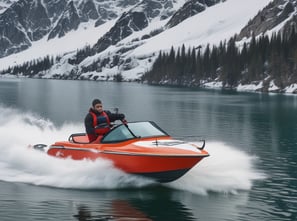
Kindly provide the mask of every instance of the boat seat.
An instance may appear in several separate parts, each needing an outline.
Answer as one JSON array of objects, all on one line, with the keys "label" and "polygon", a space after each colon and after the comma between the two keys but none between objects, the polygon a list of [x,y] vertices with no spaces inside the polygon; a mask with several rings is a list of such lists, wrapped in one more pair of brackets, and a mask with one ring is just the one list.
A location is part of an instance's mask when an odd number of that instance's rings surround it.
[{"label": "boat seat", "polygon": [[77,143],[81,144],[98,143],[99,143],[103,136],[99,136],[93,141],[91,143],[86,133],[77,133],[75,134],[71,134],[68,140],[69,140],[69,142]]},{"label": "boat seat", "polygon": [[68,137],[69,142],[78,143],[90,143],[90,142],[87,135],[85,134],[87,133],[77,133],[75,134],[71,134],[69,138]]}]

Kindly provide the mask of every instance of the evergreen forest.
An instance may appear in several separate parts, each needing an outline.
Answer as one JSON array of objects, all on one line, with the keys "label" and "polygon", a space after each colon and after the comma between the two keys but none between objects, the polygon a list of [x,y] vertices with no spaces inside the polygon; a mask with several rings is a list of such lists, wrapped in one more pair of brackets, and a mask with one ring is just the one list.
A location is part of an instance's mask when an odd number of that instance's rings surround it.
[{"label": "evergreen forest", "polygon": [[270,81],[274,81],[274,84],[281,88],[283,88],[293,83],[297,83],[297,33],[293,27],[289,34],[274,33],[271,37],[264,35],[257,37],[253,36],[250,42],[237,45],[235,36],[228,41],[222,42],[217,46],[213,46],[207,45],[202,51],[201,46],[191,48],[187,48],[183,45],[175,50],[173,46],[169,52],[160,52],[152,67],[152,69],[145,74],[142,79],[150,84],[159,84],[183,86],[202,86],[204,83],[213,81],[222,82],[224,88],[233,88],[241,84],[257,84],[263,80],[263,92],[269,85]]},{"label": "evergreen forest", "polygon": [[23,64],[14,66],[7,69],[0,72],[0,75],[3,74],[20,75],[22,75],[28,77],[35,77],[41,75],[42,75],[43,72],[51,68],[59,58],[49,57],[51,56],[47,56],[41,59],[37,59],[30,61],[26,62]]}]

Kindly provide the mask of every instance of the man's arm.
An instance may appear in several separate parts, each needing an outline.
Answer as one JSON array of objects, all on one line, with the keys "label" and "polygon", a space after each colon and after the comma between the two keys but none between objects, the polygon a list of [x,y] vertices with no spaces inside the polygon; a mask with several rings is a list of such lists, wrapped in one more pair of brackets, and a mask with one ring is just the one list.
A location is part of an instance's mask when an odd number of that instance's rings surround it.
[{"label": "man's arm", "polygon": [[85,125],[86,133],[89,134],[94,134],[95,136],[95,130],[93,126],[93,120],[91,114],[87,114],[85,118]]},{"label": "man's arm", "polygon": [[105,111],[109,118],[110,122],[113,122],[117,120],[123,120],[125,119],[125,115],[121,113],[112,113],[109,111]]}]

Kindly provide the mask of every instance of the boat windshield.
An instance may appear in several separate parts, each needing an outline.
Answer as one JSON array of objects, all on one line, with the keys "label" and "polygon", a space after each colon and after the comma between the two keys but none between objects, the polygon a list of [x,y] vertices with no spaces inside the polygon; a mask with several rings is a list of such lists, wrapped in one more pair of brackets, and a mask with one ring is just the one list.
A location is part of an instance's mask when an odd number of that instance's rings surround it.
[{"label": "boat windshield", "polygon": [[111,131],[102,138],[101,143],[111,143],[123,141],[135,138],[146,138],[151,137],[168,136],[168,134],[160,128],[153,122],[147,121],[149,122],[135,122],[129,123],[126,125],[120,125]]}]

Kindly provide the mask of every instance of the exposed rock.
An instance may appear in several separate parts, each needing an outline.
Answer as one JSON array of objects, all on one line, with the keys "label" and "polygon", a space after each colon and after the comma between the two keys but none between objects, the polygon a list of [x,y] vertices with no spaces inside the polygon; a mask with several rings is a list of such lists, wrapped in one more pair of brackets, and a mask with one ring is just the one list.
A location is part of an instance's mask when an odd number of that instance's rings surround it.
[{"label": "exposed rock", "polygon": [[121,16],[113,27],[101,38],[98,41],[95,45],[94,48],[96,52],[100,52],[104,50],[110,46],[110,45],[114,45],[123,39],[130,35],[135,31],[139,31],[147,27],[150,21],[158,16],[173,13],[173,8],[172,1],[170,0],[159,1],[155,0],[146,0],[138,4],[129,11],[125,13]]},{"label": "exposed rock", "polygon": [[0,15],[2,13],[14,3],[19,0],[1,0],[0,11]]},{"label": "exposed rock", "polygon": [[[54,11],[59,13],[59,10],[65,10],[61,7],[55,7],[55,3],[59,6],[63,5],[64,0],[58,0],[54,1],[46,0],[21,0],[11,5],[5,12],[0,15],[0,34],[1,38],[0,42],[0,57],[6,56],[26,49],[32,45],[32,41],[40,40],[42,38],[47,35],[52,25],[50,11],[55,16]],[[45,4],[49,2],[49,5]]]},{"label": "exposed rock", "polygon": [[148,25],[148,21],[146,16],[144,12],[127,12],[129,13],[124,13],[121,17],[111,29],[109,32],[108,32],[101,38],[99,40],[94,47],[94,49],[98,52],[100,52],[104,50],[111,45],[113,45],[131,34],[135,31],[141,30],[147,26]]},{"label": "exposed rock", "polygon": [[[28,34],[30,37],[31,41],[34,41],[39,40],[44,36],[47,34],[50,29],[51,23],[51,21],[47,14],[47,12],[43,5],[41,4],[41,0],[37,0],[39,1],[36,1],[36,5],[33,7],[30,8],[32,9],[28,12],[28,16],[27,21],[29,28],[27,29],[31,31],[31,34],[29,31]],[[29,35],[30,33],[31,35],[31,36]]]},{"label": "exposed rock", "polygon": [[55,36],[61,37],[71,30],[76,30],[78,27],[80,23],[80,19],[76,8],[74,5],[73,1],[71,1],[68,5],[66,9],[57,23],[57,24],[53,30],[50,33],[48,37],[48,39],[51,39],[57,37]]},{"label": "exposed rock", "polygon": [[82,2],[79,7],[80,9],[80,16],[82,21],[85,22],[89,21],[91,19],[95,20],[98,19],[99,15],[97,11],[95,3],[94,4],[93,0],[89,0]]},{"label": "exposed rock", "polygon": [[51,18],[53,22],[57,21],[57,20],[61,15],[65,9],[68,3],[68,0],[43,0],[44,5],[46,5],[47,12],[49,17]]},{"label": "exposed rock", "polygon": [[248,38],[252,36],[253,35],[257,36],[261,34],[265,34],[267,31],[271,30],[281,23],[288,19],[291,14],[295,10],[294,8],[296,5],[296,1],[282,0],[274,0],[254,17],[241,31],[237,37],[237,40],[240,40],[244,38]]},{"label": "exposed rock", "polygon": [[172,17],[169,21],[166,26],[169,28],[176,26],[178,24],[186,19],[199,13],[203,11],[208,7],[212,6],[222,1],[220,0],[188,0],[183,6],[183,7],[178,10]]},{"label": "exposed rock", "polygon": [[24,22],[23,16],[21,13],[21,9],[28,10],[29,4],[23,1],[19,1],[18,3],[7,9],[4,13],[0,15],[0,57],[6,56],[7,54],[14,53],[18,52],[31,46],[30,38],[27,34],[23,32],[24,26],[28,24]]},{"label": "exposed rock", "polygon": [[71,0],[18,0],[12,0],[6,1],[7,8],[0,16],[0,57],[8,56],[10,54],[19,52],[30,47],[34,41],[36,41],[48,35],[48,39],[65,36],[69,31],[76,30],[82,22],[89,22],[91,19],[96,21],[96,26],[100,25],[111,19],[116,19],[119,15],[119,8],[123,9],[139,2],[142,0]]}]

